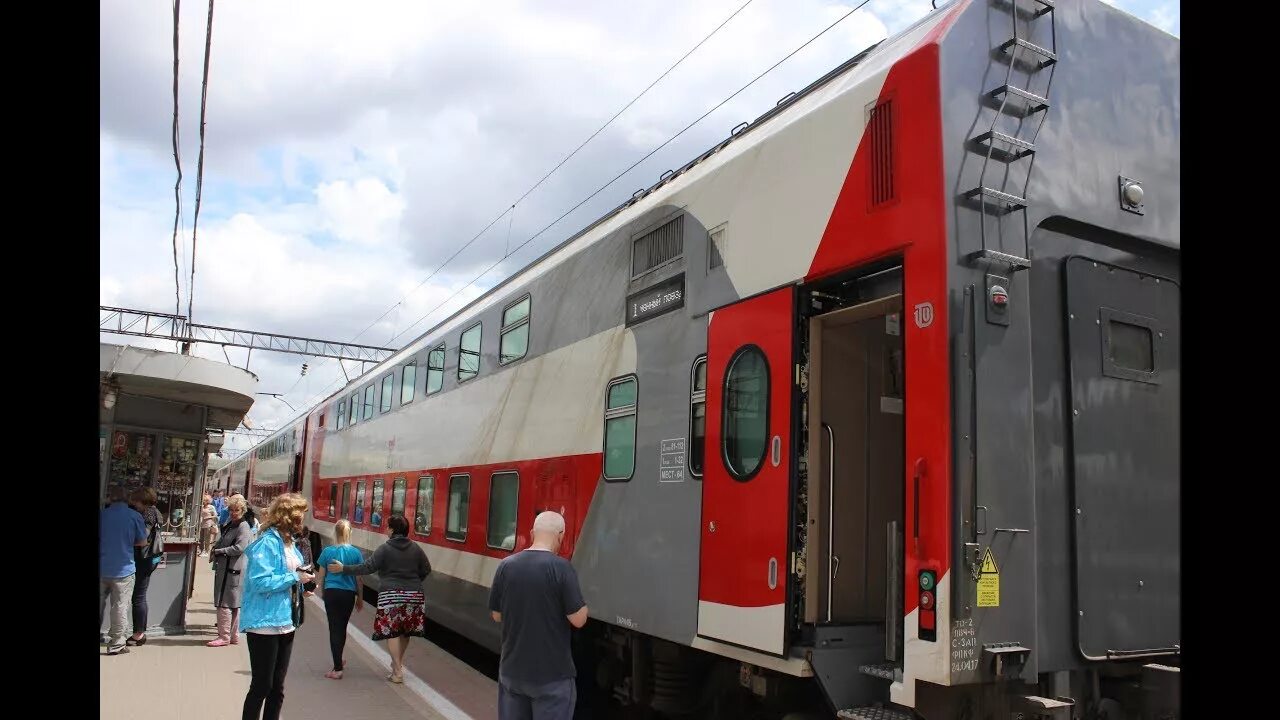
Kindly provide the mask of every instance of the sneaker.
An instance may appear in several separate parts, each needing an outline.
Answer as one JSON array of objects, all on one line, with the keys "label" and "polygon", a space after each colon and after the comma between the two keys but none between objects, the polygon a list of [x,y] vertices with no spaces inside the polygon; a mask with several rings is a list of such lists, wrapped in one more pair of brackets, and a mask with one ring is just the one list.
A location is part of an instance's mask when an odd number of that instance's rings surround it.
[{"label": "sneaker", "polygon": [[205,644],[209,647],[222,647],[226,646],[230,644],[230,642],[226,640],[221,638],[216,639],[208,642]]},{"label": "sneaker", "polygon": [[126,654],[130,652],[129,648],[126,646],[115,647],[109,648],[107,654],[112,655]]}]

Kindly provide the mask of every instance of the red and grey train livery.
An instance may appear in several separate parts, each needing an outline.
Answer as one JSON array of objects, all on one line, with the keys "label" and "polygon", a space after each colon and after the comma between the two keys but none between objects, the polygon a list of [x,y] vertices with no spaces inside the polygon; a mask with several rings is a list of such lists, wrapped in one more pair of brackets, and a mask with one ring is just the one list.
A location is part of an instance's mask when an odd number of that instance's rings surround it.
[{"label": "red and grey train livery", "polygon": [[356,544],[375,548],[391,513],[404,513],[436,569],[427,586],[430,617],[494,649],[498,642],[484,603],[498,561],[525,547],[535,513],[553,508],[567,519],[565,553],[577,567],[593,620],[579,638],[595,681],[622,700],[668,713],[708,716],[738,700],[793,710],[810,697],[845,717],[1126,717],[1176,712],[1180,643],[1179,454],[1180,400],[1179,40],[1096,0],[960,0],[856,56],[554,249],[316,407],[223,474],[258,502],[282,488],[297,487],[315,503],[311,527],[326,536],[340,516],[352,519]]}]

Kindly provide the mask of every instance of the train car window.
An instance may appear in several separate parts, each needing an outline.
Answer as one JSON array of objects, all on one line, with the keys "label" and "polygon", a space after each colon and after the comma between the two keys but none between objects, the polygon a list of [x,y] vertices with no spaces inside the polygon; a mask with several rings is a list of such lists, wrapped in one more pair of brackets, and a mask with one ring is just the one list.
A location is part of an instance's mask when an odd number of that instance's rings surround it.
[{"label": "train car window", "polygon": [[349,414],[348,425],[353,426],[359,421],[359,391],[353,393],[349,399]]},{"label": "train car window", "polygon": [[343,482],[340,499],[340,516],[349,519],[351,482]]},{"label": "train car window", "polygon": [[405,511],[407,483],[406,479],[402,477],[394,480],[393,485],[390,514],[403,516]]},{"label": "train car window", "polygon": [[604,436],[604,480],[619,481],[629,480],[634,473],[636,444],[636,419],[638,396],[638,384],[634,375],[610,381],[607,390]]},{"label": "train car window", "polygon": [[529,342],[531,297],[527,296],[506,308],[503,313],[500,337],[500,349],[499,360],[500,364],[506,364],[521,359],[527,354]]},{"label": "train car window", "polygon": [[375,389],[374,385],[370,384],[364,388],[362,419],[367,420],[371,419],[374,415],[374,399]]},{"label": "train car window", "polygon": [[392,396],[394,377],[392,373],[388,373],[381,381],[380,413],[384,413],[389,412],[392,408]]},{"label": "train car window", "polygon": [[339,485],[336,481],[330,482],[329,493],[329,501],[328,516],[337,519]]},{"label": "train car window", "polygon": [[434,491],[435,487],[434,476],[426,475],[418,479],[416,499],[415,518],[415,532],[421,535],[426,536],[430,534],[434,501]]},{"label": "train car window", "polygon": [[459,474],[451,476],[449,480],[447,518],[445,535],[447,539],[460,542],[465,541],[467,533],[467,523],[469,508],[469,474]]},{"label": "train car window", "polygon": [[402,367],[401,397],[400,402],[401,406],[411,403],[414,398],[416,379],[416,364],[411,362]]},{"label": "train car window", "polygon": [[705,355],[695,360],[692,371],[690,421],[688,457],[691,474],[696,477],[702,477],[705,456],[706,388],[707,359]]},{"label": "train car window", "polygon": [[725,374],[724,389],[722,457],[730,474],[738,481],[750,481],[762,464],[767,443],[768,381],[768,369],[766,357],[758,347],[751,345],[739,349],[730,361]]},{"label": "train car window", "polygon": [[482,325],[477,323],[462,333],[460,341],[458,364],[458,379],[460,383],[475,377],[479,373],[481,353]]},{"label": "train car window", "polygon": [[442,387],[445,362],[445,344],[442,343],[428,352],[427,379],[425,392],[429,395],[439,391]]},{"label": "train car window", "polygon": [[353,522],[357,524],[365,524],[365,490],[366,484],[363,480],[356,483],[356,493]]},{"label": "train car window", "polygon": [[519,488],[519,481],[517,472],[500,472],[492,475],[491,480],[488,514],[488,547],[510,551],[515,548],[516,525]]},{"label": "train car window", "polygon": [[383,523],[384,496],[384,482],[381,478],[373,481],[372,492],[372,501],[370,509],[370,525],[373,527],[381,527]]}]

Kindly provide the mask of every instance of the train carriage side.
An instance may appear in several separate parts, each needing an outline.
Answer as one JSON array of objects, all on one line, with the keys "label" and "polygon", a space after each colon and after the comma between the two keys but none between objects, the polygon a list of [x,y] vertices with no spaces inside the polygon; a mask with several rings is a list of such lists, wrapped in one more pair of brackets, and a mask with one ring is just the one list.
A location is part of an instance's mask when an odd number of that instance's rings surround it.
[{"label": "train carriage side", "polygon": [[[566,543],[591,606],[600,680],[636,703],[682,713],[701,708],[717,667],[739,666],[747,689],[772,701],[811,675],[836,709],[875,697],[945,718],[968,687],[1011,679],[1019,696],[1083,694],[1081,671],[1146,651],[1167,659],[1177,615],[1176,466],[1153,454],[1152,433],[1177,433],[1177,41],[1093,0],[1059,2],[1051,17],[1017,9],[1021,37],[1057,44],[1064,61],[1008,73],[1022,83],[1043,82],[1052,108],[1033,142],[1037,111],[987,129],[1007,108],[981,99],[1009,66],[976,46],[1013,26],[1008,7],[974,0],[949,5],[865,53],[502,284],[312,411],[305,421],[303,490],[313,501],[312,527],[329,536],[338,517],[354,522],[353,542],[369,551],[383,540],[387,515],[403,511],[436,570],[428,582],[432,618],[496,650],[499,629],[488,620],[484,599],[498,561],[526,546],[533,515],[546,508],[566,515]],[[986,216],[963,198],[970,187],[988,187],[987,200],[1027,199],[1027,212]],[[1108,559],[1099,549],[1114,540],[1132,543],[1154,572]],[[1158,536],[1150,541],[1098,528],[1134,526],[1144,502],[1158,510],[1142,524]],[[973,149],[982,132],[1016,141],[993,161]],[[1125,67],[1138,93],[1095,81],[1108,67]],[[1122,177],[1142,179],[1146,207],[1125,207]],[[1125,614],[1095,622],[1082,604],[1114,602]],[[1074,410],[1126,420],[1082,426]],[[1085,506],[1113,511],[1082,532]],[[1095,329],[1071,325],[1075,302]]]}]

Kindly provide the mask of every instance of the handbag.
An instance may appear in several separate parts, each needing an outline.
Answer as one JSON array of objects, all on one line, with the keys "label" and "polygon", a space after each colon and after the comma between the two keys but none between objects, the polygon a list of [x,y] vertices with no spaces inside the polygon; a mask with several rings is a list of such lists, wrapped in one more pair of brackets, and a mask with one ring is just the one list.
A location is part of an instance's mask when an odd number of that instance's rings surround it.
[{"label": "handbag", "polygon": [[159,524],[151,526],[146,546],[143,547],[142,552],[143,559],[150,560],[153,565],[159,563],[163,554],[164,543],[159,528]]},{"label": "handbag", "polygon": [[291,605],[292,621],[295,628],[300,627],[303,623],[305,619],[305,598],[298,584],[294,583],[291,587],[290,591],[291,595],[290,600]]}]

